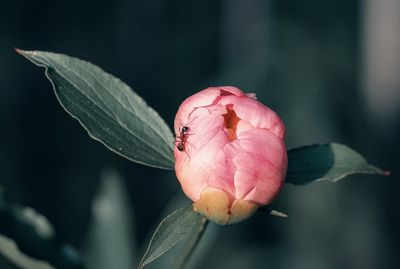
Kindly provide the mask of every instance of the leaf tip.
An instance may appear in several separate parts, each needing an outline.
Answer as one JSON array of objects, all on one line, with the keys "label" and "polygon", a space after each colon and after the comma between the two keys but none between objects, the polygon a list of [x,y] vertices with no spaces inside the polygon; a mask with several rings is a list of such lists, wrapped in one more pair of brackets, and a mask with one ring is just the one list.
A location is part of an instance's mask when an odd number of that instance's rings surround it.
[{"label": "leaf tip", "polygon": [[391,171],[383,171],[383,176],[390,176],[391,175]]},{"label": "leaf tip", "polygon": [[36,53],[33,51],[23,50],[18,48],[14,48],[15,51],[22,56],[26,58],[28,58]]},{"label": "leaf tip", "polygon": [[287,214],[280,211],[279,211],[272,209],[271,209],[267,206],[263,207],[260,207],[258,210],[258,212],[265,214],[269,214],[270,215],[279,217],[283,218],[287,218],[288,216]]},{"label": "leaf tip", "polygon": [[270,212],[270,216],[271,215],[283,218],[287,218],[288,216],[288,215],[282,212],[277,211],[275,210],[271,210]]},{"label": "leaf tip", "polygon": [[24,56],[26,51],[23,50],[15,47],[14,50],[19,54]]}]

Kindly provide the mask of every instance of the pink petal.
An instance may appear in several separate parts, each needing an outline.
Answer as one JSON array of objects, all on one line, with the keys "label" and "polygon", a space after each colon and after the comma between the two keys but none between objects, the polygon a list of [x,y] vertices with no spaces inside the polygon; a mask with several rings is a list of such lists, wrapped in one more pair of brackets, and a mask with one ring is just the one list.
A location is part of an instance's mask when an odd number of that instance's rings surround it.
[{"label": "pink petal", "polygon": [[239,97],[231,95],[225,97],[221,99],[221,104],[226,105],[232,104],[234,110],[238,117],[247,121],[257,128],[264,128],[269,130],[277,136],[282,139],[284,136],[284,125],[282,121],[278,115],[273,111],[256,100],[246,97]]},{"label": "pink petal", "polygon": [[174,129],[176,134],[178,134],[181,127],[180,125],[185,125],[193,119],[194,115],[190,115],[195,111],[196,108],[212,106],[215,102],[220,96],[232,95],[237,96],[244,96],[244,93],[239,89],[235,87],[229,86],[224,86],[220,87],[210,87],[197,93],[197,94],[191,96],[184,101],[180,106],[176,115],[174,125]]}]

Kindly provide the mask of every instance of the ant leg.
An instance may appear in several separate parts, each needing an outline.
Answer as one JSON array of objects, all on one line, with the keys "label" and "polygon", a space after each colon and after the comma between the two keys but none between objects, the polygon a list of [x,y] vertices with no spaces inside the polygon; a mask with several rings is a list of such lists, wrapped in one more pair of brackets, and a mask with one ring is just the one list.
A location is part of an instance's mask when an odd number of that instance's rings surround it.
[{"label": "ant leg", "polygon": [[185,125],[190,125],[197,117],[198,119],[198,116],[197,116],[193,118]]},{"label": "ant leg", "polygon": [[193,146],[193,144],[187,141],[186,142],[187,144],[195,149],[197,148]]},{"label": "ant leg", "polygon": [[184,151],[189,158],[190,161],[191,159],[191,158],[186,149],[186,147],[184,147]]}]

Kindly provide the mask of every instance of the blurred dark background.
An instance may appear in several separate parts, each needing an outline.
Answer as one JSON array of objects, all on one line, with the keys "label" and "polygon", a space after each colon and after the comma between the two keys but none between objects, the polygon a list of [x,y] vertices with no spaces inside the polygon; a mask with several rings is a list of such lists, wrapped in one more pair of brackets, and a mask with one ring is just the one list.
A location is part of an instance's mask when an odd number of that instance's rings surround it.
[{"label": "blurred dark background", "polygon": [[[286,145],[290,148],[306,144],[334,141],[346,144],[360,152],[372,163],[392,172],[391,177],[356,176],[337,183],[316,183],[306,187],[287,186],[274,204],[275,208],[289,214],[288,220],[258,215],[243,224],[226,227],[211,225],[189,268],[400,268],[400,256],[399,157],[400,141],[400,2],[396,0],[334,1],[266,1],[260,0],[202,1],[160,0],[142,1],[122,0],[16,1],[2,1],[0,12],[0,184],[24,205],[34,208],[48,218],[62,240],[80,249],[86,244],[90,228],[92,201],[105,168],[112,167],[123,179],[121,183],[129,198],[134,244],[139,248],[148,241],[146,234],[153,230],[169,200],[181,192],[173,173],[140,166],[117,156],[90,138],[77,122],[63,111],[41,69],[34,66],[14,52],[14,47],[59,52],[91,61],[124,81],[158,111],[171,127],[179,103],[195,92],[209,86],[234,85],[248,92],[255,92],[260,100],[281,115],[287,127]],[[16,268],[4,258],[0,258],[0,268]],[[130,258],[136,263],[140,255],[139,249]]]}]

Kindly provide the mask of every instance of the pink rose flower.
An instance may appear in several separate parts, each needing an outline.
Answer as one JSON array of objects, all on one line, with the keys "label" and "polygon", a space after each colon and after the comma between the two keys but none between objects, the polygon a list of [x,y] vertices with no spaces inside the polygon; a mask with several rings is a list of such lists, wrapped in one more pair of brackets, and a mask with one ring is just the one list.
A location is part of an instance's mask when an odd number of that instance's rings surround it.
[{"label": "pink rose flower", "polygon": [[212,221],[222,225],[236,223],[248,218],[260,207],[271,202],[278,193],[283,185],[287,167],[287,154],[283,140],[284,134],[284,124],[276,113],[256,100],[255,94],[245,94],[236,87],[226,86],[222,87],[210,87],[186,99],[180,106],[175,118],[174,127],[176,138],[174,153],[176,174],[184,192],[194,203],[194,209]]}]

